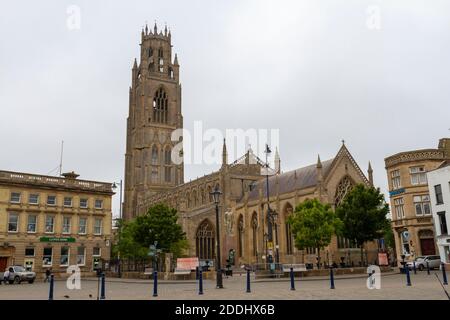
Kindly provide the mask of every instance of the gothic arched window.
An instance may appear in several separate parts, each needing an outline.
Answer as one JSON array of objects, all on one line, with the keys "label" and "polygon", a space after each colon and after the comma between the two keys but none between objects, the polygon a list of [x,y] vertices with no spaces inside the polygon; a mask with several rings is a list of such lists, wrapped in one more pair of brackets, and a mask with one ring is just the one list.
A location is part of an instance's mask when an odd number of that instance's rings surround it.
[{"label": "gothic arched window", "polygon": [[284,216],[285,218],[286,239],[286,254],[290,255],[293,254],[293,236],[291,230],[291,225],[287,222],[289,215],[291,215],[293,210],[292,206],[288,203],[285,208]]},{"label": "gothic arched window", "polygon": [[153,145],[152,150],[151,157],[151,161],[152,165],[158,165],[158,149],[156,145]]},{"label": "gothic arched window", "polygon": [[166,147],[166,148],[164,152],[164,170],[165,182],[171,182],[172,180],[172,176],[171,157],[171,151],[170,147]]},{"label": "gothic arched window", "polygon": [[243,217],[241,214],[238,221],[238,255],[239,257],[243,257],[244,245],[244,224]]},{"label": "gothic arched window", "polygon": [[257,233],[258,223],[256,211],[255,213],[254,211],[251,222],[252,224],[252,234],[253,252],[253,256],[257,256],[257,251],[258,253],[257,246]]},{"label": "gothic arched window", "polygon": [[354,184],[351,179],[347,176],[346,176],[340,180],[336,189],[335,199],[335,203],[336,207],[340,205],[345,198],[349,191],[353,188]]},{"label": "gothic arched window", "polygon": [[168,98],[165,91],[164,92],[163,88],[159,88],[157,92],[155,94],[153,102],[153,120],[154,122],[163,123],[167,123],[168,119]]},{"label": "gothic arched window", "polygon": [[214,229],[212,225],[208,220],[204,220],[199,226],[197,230],[196,237],[196,254],[198,258],[202,260],[206,260],[206,259],[210,260],[214,259],[215,254],[214,249],[215,244]]}]

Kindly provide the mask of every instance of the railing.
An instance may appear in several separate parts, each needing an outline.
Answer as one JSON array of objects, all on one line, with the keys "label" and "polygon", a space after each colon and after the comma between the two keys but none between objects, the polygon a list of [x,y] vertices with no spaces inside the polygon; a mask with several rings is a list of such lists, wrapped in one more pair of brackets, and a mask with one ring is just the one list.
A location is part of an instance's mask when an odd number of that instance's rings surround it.
[{"label": "railing", "polygon": [[30,184],[44,185],[55,186],[74,187],[84,189],[106,192],[112,192],[112,183],[107,183],[97,182],[85,180],[80,180],[63,178],[48,176],[23,173],[12,172],[6,171],[0,171],[0,181],[21,183]]}]

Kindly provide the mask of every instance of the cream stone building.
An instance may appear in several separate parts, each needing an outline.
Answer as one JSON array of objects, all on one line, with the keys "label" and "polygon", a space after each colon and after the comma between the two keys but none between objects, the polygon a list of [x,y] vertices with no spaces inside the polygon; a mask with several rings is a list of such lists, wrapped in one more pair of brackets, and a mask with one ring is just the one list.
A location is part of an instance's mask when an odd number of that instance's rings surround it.
[{"label": "cream stone building", "polygon": [[31,174],[19,172],[0,171],[0,273],[9,265],[21,265],[40,274],[50,267],[53,273],[65,273],[69,265],[78,265],[82,272],[91,272],[98,266],[110,260],[110,243],[112,216],[111,207],[112,185],[107,183],[77,179],[78,175],[72,172],[59,177]]},{"label": "cream stone building", "polygon": [[437,251],[435,238],[436,234],[432,216],[431,202],[427,179],[427,172],[434,170],[446,159],[450,159],[450,139],[444,138],[439,140],[438,149],[427,149],[408,151],[395,154],[386,158],[385,163],[388,178],[388,182],[390,197],[390,204],[392,216],[392,225],[396,246],[397,256],[400,264],[400,258],[403,254],[406,260],[411,260],[418,256],[429,255],[435,255]]},{"label": "cream stone building", "polygon": [[[188,255],[199,257],[201,261],[214,261],[216,247],[215,206],[210,193],[217,185],[222,193],[220,201],[220,232],[222,261],[226,260],[231,252],[235,253],[235,264],[250,263],[264,263],[267,256],[275,256],[278,250],[278,262],[306,262],[315,263],[316,253],[311,250],[297,250],[294,246],[292,236],[286,219],[296,206],[306,199],[316,198],[335,207],[355,184],[373,185],[370,165],[367,179],[344,144],[333,159],[284,173],[280,171],[280,156],[276,153],[274,174],[268,179],[270,207],[278,214],[277,220],[273,221],[273,233],[268,233],[265,164],[249,149],[239,160],[229,163],[227,149],[224,141],[222,155],[222,164],[220,170],[186,183],[183,179],[183,164],[173,164],[171,153],[182,156],[181,150],[177,150],[170,136],[174,131],[183,127],[181,107],[181,86],[179,82],[179,66],[177,56],[172,60],[171,34],[166,30],[158,32],[156,25],[151,32],[146,26],[141,35],[141,58],[139,64],[135,61],[132,70],[132,85],[130,89],[129,114],[127,121],[127,135],[125,181],[124,218],[129,219],[146,212],[151,205],[164,202],[178,210],[180,223],[185,231],[190,244]],[[359,263],[360,250],[351,241],[334,237],[330,246],[322,251],[322,261],[329,262]],[[374,242],[367,245],[368,260],[373,263],[377,260],[378,245]]]}]

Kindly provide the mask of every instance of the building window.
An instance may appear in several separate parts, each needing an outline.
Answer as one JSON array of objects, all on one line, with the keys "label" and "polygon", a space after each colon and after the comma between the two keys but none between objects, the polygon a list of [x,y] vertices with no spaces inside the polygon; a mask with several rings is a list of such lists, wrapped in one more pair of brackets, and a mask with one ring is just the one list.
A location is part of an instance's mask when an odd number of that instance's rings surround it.
[{"label": "building window", "polygon": [[437,214],[439,218],[440,227],[441,235],[447,235],[448,233],[448,231],[446,219],[445,212],[438,212]]},{"label": "building window", "polygon": [[93,255],[92,253],[93,261],[93,268],[96,269],[100,267],[101,252],[101,248],[97,247],[94,247],[93,250]]},{"label": "building window", "polygon": [[72,197],[64,197],[64,207],[72,207]]},{"label": "building window", "polygon": [[102,209],[103,207],[103,200],[97,199],[95,201],[95,209]]},{"label": "building window", "polygon": [[8,232],[18,232],[18,225],[19,215],[14,213],[10,213],[9,215],[8,226]]},{"label": "building window", "polygon": [[416,215],[430,215],[431,213],[430,199],[429,195],[425,195],[423,196],[414,196],[413,198],[415,209]]},{"label": "building window", "polygon": [[244,216],[240,215],[238,223],[238,255],[239,257],[243,257],[244,253],[244,224],[243,217]]},{"label": "building window", "polygon": [[393,170],[391,173],[391,175],[392,189],[395,190],[401,188],[401,183],[400,170]]},{"label": "building window", "polygon": [[65,234],[70,234],[71,232],[71,218],[69,217],[63,217],[63,228],[62,233]]},{"label": "building window", "polygon": [[47,205],[51,206],[55,206],[56,204],[56,196],[52,195],[49,195],[47,198]]},{"label": "building window", "polygon": [[409,240],[406,236],[404,232],[401,233],[402,252],[405,255],[410,255],[410,249]]},{"label": "building window", "polygon": [[10,202],[13,203],[20,203],[21,199],[21,193],[19,192],[12,192],[10,198]]},{"label": "building window", "polygon": [[83,266],[84,264],[85,266],[85,247],[78,247],[77,250],[77,265]]},{"label": "building window", "polygon": [[47,247],[43,249],[43,261],[42,265],[45,267],[52,266],[52,249],[51,247]]},{"label": "building window", "polygon": [[79,228],[78,233],[81,234],[86,234],[87,224],[87,218],[84,218],[80,217],[79,220]]},{"label": "building window", "polygon": [[97,235],[101,235],[102,233],[102,219],[95,219],[94,230],[94,234]]},{"label": "building window", "polygon": [[25,256],[28,257],[34,257],[35,255],[35,249],[32,247],[27,247],[29,248],[25,248]]},{"label": "building window", "polygon": [[39,195],[37,194],[30,194],[29,197],[29,204],[37,205],[39,200]]},{"label": "building window", "polygon": [[337,237],[338,247],[339,249],[343,249],[358,248],[358,246],[355,240],[351,240],[347,238],[339,236]]},{"label": "building window", "polygon": [[30,233],[34,233],[36,232],[37,216],[35,215],[28,215],[27,228],[27,232]]},{"label": "building window", "polygon": [[434,186],[436,198],[436,204],[443,204],[443,199],[442,188],[440,184]]},{"label": "building window", "polygon": [[401,219],[405,217],[404,208],[404,203],[403,198],[396,198],[398,199],[394,199],[394,209],[396,213],[397,217],[397,219]]},{"label": "building window", "polygon": [[170,148],[166,148],[164,152],[164,160],[165,170],[164,168],[165,176],[165,182],[171,182],[172,180],[172,168],[170,167],[171,163],[171,152]]},{"label": "building window", "polygon": [[163,89],[164,88],[159,88],[156,92],[154,97],[153,104],[153,119],[155,122],[162,123],[167,123],[168,119],[168,97],[166,93]]},{"label": "building window", "polygon": [[153,183],[157,183],[159,182],[158,175],[158,168],[156,167],[152,167],[151,172],[151,182]]},{"label": "building window", "polygon": [[54,233],[54,223],[55,217],[51,215],[47,215],[46,218],[45,229],[45,233]]},{"label": "building window", "polygon": [[426,174],[425,170],[423,166],[415,166],[417,167],[412,167],[410,168],[411,182],[412,185],[422,184],[426,184],[427,183]]},{"label": "building window", "polygon": [[69,259],[70,253],[69,255],[70,250],[69,247],[61,247],[60,264],[62,266],[68,266],[69,264]]},{"label": "building window", "polygon": [[80,201],[80,208],[88,208],[88,199],[84,198],[81,198]]},{"label": "building window", "polygon": [[196,255],[202,260],[210,260],[214,259],[215,255],[215,244],[214,229],[212,225],[206,220],[197,228],[196,243]]},{"label": "building window", "polygon": [[252,239],[253,251],[252,249],[253,256],[257,256],[258,252],[257,243],[257,237],[258,221],[256,212],[254,212],[252,218]]}]

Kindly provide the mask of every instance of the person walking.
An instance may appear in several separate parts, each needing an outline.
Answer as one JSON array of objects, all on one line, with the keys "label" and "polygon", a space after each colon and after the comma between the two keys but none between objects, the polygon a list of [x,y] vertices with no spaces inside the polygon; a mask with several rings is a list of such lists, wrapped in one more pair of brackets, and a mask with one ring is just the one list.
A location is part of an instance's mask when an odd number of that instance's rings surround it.
[{"label": "person walking", "polygon": [[45,276],[44,283],[49,281],[50,280],[51,270],[49,269],[48,268],[45,272]]},{"label": "person walking", "polygon": [[6,285],[9,281],[9,277],[10,273],[9,269],[6,269],[3,275],[3,280],[5,284]]}]

